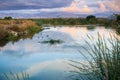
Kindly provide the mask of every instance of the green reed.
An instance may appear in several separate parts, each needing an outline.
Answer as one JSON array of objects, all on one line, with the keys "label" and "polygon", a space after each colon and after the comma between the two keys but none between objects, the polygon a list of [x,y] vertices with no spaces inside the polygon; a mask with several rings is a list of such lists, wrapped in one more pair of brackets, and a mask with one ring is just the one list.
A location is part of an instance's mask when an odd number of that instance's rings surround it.
[{"label": "green reed", "polygon": [[2,75],[2,79],[0,80],[29,80],[29,76],[26,72],[16,73],[10,72],[8,73],[3,73]]},{"label": "green reed", "polygon": [[[75,79],[78,80],[120,80],[120,39],[115,35],[110,35],[110,39],[107,39],[106,41],[105,37],[101,37],[98,33],[98,37],[97,41],[95,41],[96,42],[92,44],[88,41],[86,41],[86,43],[88,47],[89,48],[81,47],[85,50],[84,51],[88,53],[88,55],[83,52],[82,53],[79,49],[79,51],[85,59],[87,62],[88,63],[84,63],[77,61],[70,60],[73,62],[81,65],[82,66],[78,66],[71,64],[71,65],[77,69],[79,70],[73,71],[79,75],[79,78]],[[94,37],[90,36],[88,36],[89,40],[92,42],[95,40]],[[81,76],[81,75],[85,75],[86,76]],[[87,78],[84,78],[85,77]]]}]

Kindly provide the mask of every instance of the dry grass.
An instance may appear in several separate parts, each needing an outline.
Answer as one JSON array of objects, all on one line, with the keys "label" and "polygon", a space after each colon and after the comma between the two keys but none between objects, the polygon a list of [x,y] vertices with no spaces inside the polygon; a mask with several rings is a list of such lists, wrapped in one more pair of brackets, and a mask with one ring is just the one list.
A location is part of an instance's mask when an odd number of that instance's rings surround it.
[{"label": "dry grass", "polygon": [[22,20],[18,19],[20,20],[0,20],[0,27],[4,27],[5,29],[14,31],[19,32],[27,29],[27,28],[32,26],[32,27],[36,26],[35,27],[37,26],[36,23],[30,20]]},{"label": "dry grass", "polygon": [[4,38],[6,35],[7,31],[4,26],[5,25],[0,25],[0,38]]},{"label": "dry grass", "polygon": [[4,19],[0,20],[0,41],[13,41],[19,38],[24,36],[29,37],[27,36],[32,36],[42,30],[41,27],[38,26],[34,21],[25,19],[15,19],[7,20]]}]

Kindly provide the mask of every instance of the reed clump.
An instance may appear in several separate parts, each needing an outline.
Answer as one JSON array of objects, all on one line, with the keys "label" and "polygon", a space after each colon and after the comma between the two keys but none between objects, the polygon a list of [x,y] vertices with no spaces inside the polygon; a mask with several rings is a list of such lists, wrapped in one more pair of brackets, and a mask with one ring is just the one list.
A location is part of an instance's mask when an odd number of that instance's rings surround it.
[{"label": "reed clump", "polygon": [[[105,38],[100,36],[98,33],[98,38],[96,42],[93,44],[89,43],[91,42],[86,41],[86,43],[88,46],[88,48],[83,47],[84,51],[88,53],[88,55],[84,54],[83,52],[79,51],[83,56],[87,62],[87,64],[77,61],[71,61],[79,64],[82,66],[71,65],[78,69],[78,71],[73,71],[79,75],[79,79],[78,77],[77,80],[120,80],[120,38],[114,35],[115,36],[111,36],[109,40],[105,40]],[[89,36],[90,41],[94,42],[94,38]],[[80,75],[86,75],[87,78],[86,78],[82,76]]]},{"label": "reed clump", "polygon": [[1,75],[0,76],[0,80],[29,80],[29,74],[25,73],[27,72],[22,72],[18,73],[8,72],[10,73],[5,73]]}]

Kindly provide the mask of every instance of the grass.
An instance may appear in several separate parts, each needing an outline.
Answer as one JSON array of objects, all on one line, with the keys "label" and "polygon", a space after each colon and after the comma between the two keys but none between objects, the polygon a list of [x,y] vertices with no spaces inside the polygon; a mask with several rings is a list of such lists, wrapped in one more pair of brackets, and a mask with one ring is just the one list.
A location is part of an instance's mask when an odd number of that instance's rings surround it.
[{"label": "grass", "polygon": [[7,73],[2,74],[0,80],[29,80],[29,76],[26,72],[22,72],[18,74],[19,73],[15,73],[9,72],[10,73],[5,74]]},{"label": "grass", "polygon": [[0,22],[0,42],[4,42],[4,44],[0,43],[0,46],[3,46],[10,41],[14,42],[17,41],[22,38],[30,38],[35,34],[41,31],[43,29],[41,27],[36,24],[37,23],[31,20],[23,19],[12,19],[8,20],[4,19],[1,19]]},{"label": "grass", "polygon": [[[83,47],[83,48],[88,54],[88,55],[87,55],[80,51],[80,52],[83,56],[87,62],[88,64],[83,63],[78,61],[71,61],[73,62],[81,65],[82,66],[78,66],[71,64],[71,65],[77,69],[79,70],[77,71],[73,71],[79,75],[79,78],[75,79],[77,80],[120,80],[120,40],[119,38],[115,36],[111,36],[110,40],[105,40],[105,38],[100,36],[98,33],[98,39],[95,43],[91,45],[92,44],[87,41],[86,42],[87,46],[88,44],[88,48]],[[92,41],[92,43],[94,39],[93,37],[89,37],[90,41]],[[86,79],[82,76],[80,75],[89,75],[85,77],[87,77],[87,79]],[[89,57],[88,56],[89,54]]]},{"label": "grass", "polygon": [[43,41],[42,43],[50,43],[52,45],[53,44],[62,43],[64,41],[59,40],[55,40],[51,39],[47,41]]},{"label": "grass", "polygon": [[38,27],[38,25],[34,22],[32,20],[22,19],[13,19],[11,20],[0,20],[0,27],[2,27],[7,30],[11,31],[20,32],[27,31],[25,30],[32,26],[33,27]]},{"label": "grass", "polygon": [[108,27],[117,28],[118,26],[117,25],[118,21],[114,20],[109,20],[106,18],[99,18],[88,20],[85,18],[47,18],[43,19],[30,19],[35,22],[40,26],[45,25],[43,24],[54,25],[102,25],[106,27]]}]

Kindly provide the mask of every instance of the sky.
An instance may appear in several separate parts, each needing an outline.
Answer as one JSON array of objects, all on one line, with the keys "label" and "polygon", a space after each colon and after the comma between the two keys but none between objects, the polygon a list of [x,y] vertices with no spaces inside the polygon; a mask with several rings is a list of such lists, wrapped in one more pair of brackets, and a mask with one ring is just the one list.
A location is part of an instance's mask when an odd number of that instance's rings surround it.
[{"label": "sky", "polygon": [[43,18],[60,17],[84,17],[88,15],[94,15],[98,17],[106,17],[112,14],[119,13],[120,13],[120,0],[0,0],[0,17],[11,16],[15,18]]}]

